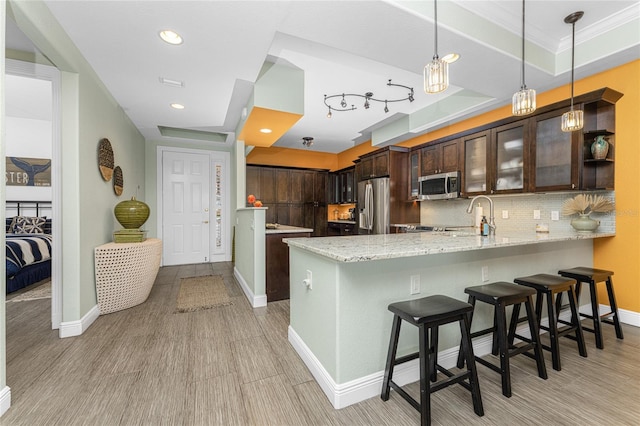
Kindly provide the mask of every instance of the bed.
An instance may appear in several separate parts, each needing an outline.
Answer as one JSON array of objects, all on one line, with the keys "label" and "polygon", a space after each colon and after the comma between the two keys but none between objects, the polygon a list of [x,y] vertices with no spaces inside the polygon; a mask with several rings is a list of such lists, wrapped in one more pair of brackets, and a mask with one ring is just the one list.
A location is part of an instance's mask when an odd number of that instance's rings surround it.
[{"label": "bed", "polygon": [[29,285],[51,277],[51,253],[52,249],[51,218],[44,216],[51,211],[51,203],[40,201],[6,201],[6,208],[7,213],[6,222],[6,294],[25,288]]}]

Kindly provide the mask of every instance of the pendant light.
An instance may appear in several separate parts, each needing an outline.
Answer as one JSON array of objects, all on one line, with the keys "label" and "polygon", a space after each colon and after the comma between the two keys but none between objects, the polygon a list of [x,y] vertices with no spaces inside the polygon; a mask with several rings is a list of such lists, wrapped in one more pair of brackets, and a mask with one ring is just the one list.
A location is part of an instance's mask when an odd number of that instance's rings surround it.
[{"label": "pendant light", "polygon": [[574,71],[575,63],[574,65],[575,39],[575,23],[583,16],[584,12],[582,10],[571,14],[564,18],[564,22],[572,25],[572,41],[571,64],[571,105],[570,110],[562,115],[562,122],[561,127],[563,132],[570,132],[582,129],[584,119],[582,110],[574,110],[573,100],[574,96]]},{"label": "pendant light", "polygon": [[439,58],[437,51],[438,32],[437,19],[437,0],[434,0],[434,26],[435,30],[434,45],[434,53],[433,60],[424,67],[424,89],[425,93],[430,94],[438,93],[446,90],[449,84],[448,69],[448,63],[445,61]]},{"label": "pendant light", "polygon": [[522,0],[522,58],[521,81],[521,85],[520,90],[513,95],[512,102],[512,114],[515,116],[521,116],[533,113],[536,109],[536,91],[533,89],[527,89],[525,81],[525,0]]}]

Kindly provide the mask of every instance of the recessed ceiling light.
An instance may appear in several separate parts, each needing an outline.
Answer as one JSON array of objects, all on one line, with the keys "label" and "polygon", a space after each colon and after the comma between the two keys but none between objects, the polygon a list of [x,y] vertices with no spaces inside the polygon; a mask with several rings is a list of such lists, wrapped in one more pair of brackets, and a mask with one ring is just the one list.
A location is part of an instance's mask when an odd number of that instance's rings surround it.
[{"label": "recessed ceiling light", "polygon": [[185,109],[185,106],[181,104],[177,103],[171,103],[170,106],[175,109],[179,109],[180,110]]},{"label": "recessed ceiling light", "polygon": [[272,133],[272,130],[268,128],[264,128],[260,129],[260,132],[263,133],[267,134]]},{"label": "recessed ceiling light", "polygon": [[181,36],[177,33],[171,30],[162,30],[159,34],[162,39],[163,40],[168,43],[174,45],[178,45],[183,43],[183,40]]},{"label": "recessed ceiling light", "polygon": [[451,53],[446,55],[441,59],[444,61],[450,64],[456,61],[460,58],[460,55],[456,53]]}]

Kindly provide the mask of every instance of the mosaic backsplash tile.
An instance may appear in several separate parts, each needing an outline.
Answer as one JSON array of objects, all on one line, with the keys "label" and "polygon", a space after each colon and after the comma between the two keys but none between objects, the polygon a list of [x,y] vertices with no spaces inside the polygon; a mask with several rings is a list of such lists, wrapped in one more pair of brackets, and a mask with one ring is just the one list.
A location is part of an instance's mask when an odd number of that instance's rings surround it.
[{"label": "mosaic backsplash tile", "polygon": [[[563,202],[579,193],[575,191],[571,192],[536,194],[490,196],[494,203],[495,219],[497,228],[503,230],[535,230],[537,224],[547,224],[550,232],[565,232],[571,229],[570,221],[577,216],[562,216],[560,213]],[[471,199],[458,199],[454,200],[421,201],[421,225],[460,226],[473,226],[475,218],[474,212],[467,214],[466,210],[470,203]],[[591,217],[601,222],[597,232],[615,232],[615,224],[616,214],[624,213],[614,211],[609,213],[593,213]],[[475,204],[480,203],[488,221],[489,217],[489,202],[485,199],[480,199]],[[615,202],[615,191],[598,191],[597,193],[587,192],[604,196]],[[558,211],[559,221],[551,220],[553,211]],[[540,219],[534,219],[534,210],[540,210]],[[502,219],[503,210],[508,211],[508,219]]]}]

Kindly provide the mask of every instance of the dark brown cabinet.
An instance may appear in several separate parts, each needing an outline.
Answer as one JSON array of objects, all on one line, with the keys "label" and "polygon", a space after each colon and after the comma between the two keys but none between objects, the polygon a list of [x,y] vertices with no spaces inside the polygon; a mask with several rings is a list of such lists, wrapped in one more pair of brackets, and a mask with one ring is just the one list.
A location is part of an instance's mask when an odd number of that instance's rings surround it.
[{"label": "dark brown cabinet", "polygon": [[[615,183],[615,104],[622,94],[606,87],[575,98],[575,107],[584,111],[584,127],[583,131],[565,132],[561,130],[562,114],[570,108],[567,100],[540,109],[533,115],[524,119],[507,119],[487,125],[480,131],[461,137],[464,160],[462,164],[463,196],[472,196],[478,194],[489,194],[578,190],[614,190]],[[607,140],[609,150],[605,158],[594,158],[591,152],[591,146],[600,135]],[[423,165],[432,160],[424,160],[426,145],[421,152]]]},{"label": "dark brown cabinet", "polygon": [[539,115],[531,119],[535,138],[533,145],[533,163],[531,169],[534,192],[547,191],[569,190],[579,188],[579,167],[578,132],[561,132],[561,118],[563,111],[553,111],[548,113]]},{"label": "dark brown cabinet", "polygon": [[295,169],[279,167],[247,165],[246,194],[252,194],[262,201],[264,207],[268,207],[266,214],[266,223],[276,223],[314,229],[314,236],[326,236],[327,214],[327,186],[328,172],[319,170]]},{"label": "dark brown cabinet", "polygon": [[359,181],[372,178],[389,176],[390,172],[390,152],[387,148],[382,151],[378,150],[360,157],[360,161],[356,165],[356,174]]},{"label": "dark brown cabinet", "polygon": [[334,172],[329,173],[329,185],[328,204],[352,204],[356,202],[355,177],[355,167],[351,165],[351,167]]},{"label": "dark brown cabinet", "polygon": [[421,176],[431,175],[432,174],[452,172],[459,170],[459,160],[461,151],[460,144],[458,140],[451,141],[428,145],[421,149],[420,158],[421,156]]},{"label": "dark brown cabinet", "polygon": [[356,235],[357,233],[356,225],[355,224],[340,222],[328,222],[327,230],[327,236],[339,236]]},{"label": "dark brown cabinet", "polygon": [[462,187],[464,196],[470,196],[487,193],[488,185],[489,175],[487,170],[487,166],[490,162],[489,151],[489,145],[490,131],[484,131],[460,138],[464,151],[464,164],[462,176]]},{"label": "dark brown cabinet", "polygon": [[265,247],[266,253],[266,289],[267,301],[270,302],[279,300],[288,299],[290,294],[289,259],[289,252],[288,245],[282,241],[285,238],[292,238],[309,237],[309,233],[276,233],[266,235]]},{"label": "dark brown cabinet", "polygon": [[[379,177],[389,177],[390,185],[390,195],[389,199],[390,215],[390,224],[403,223],[418,223],[420,220],[420,211],[418,203],[412,202],[408,199],[410,178],[408,170],[409,157],[409,149],[403,147],[389,146],[365,155],[356,160],[355,175],[359,177],[358,181]],[[379,168],[371,170],[380,173],[380,175],[362,177],[363,164],[369,163],[372,166],[377,163]],[[358,192],[355,186],[354,191]],[[368,166],[364,166],[366,171]]]}]

